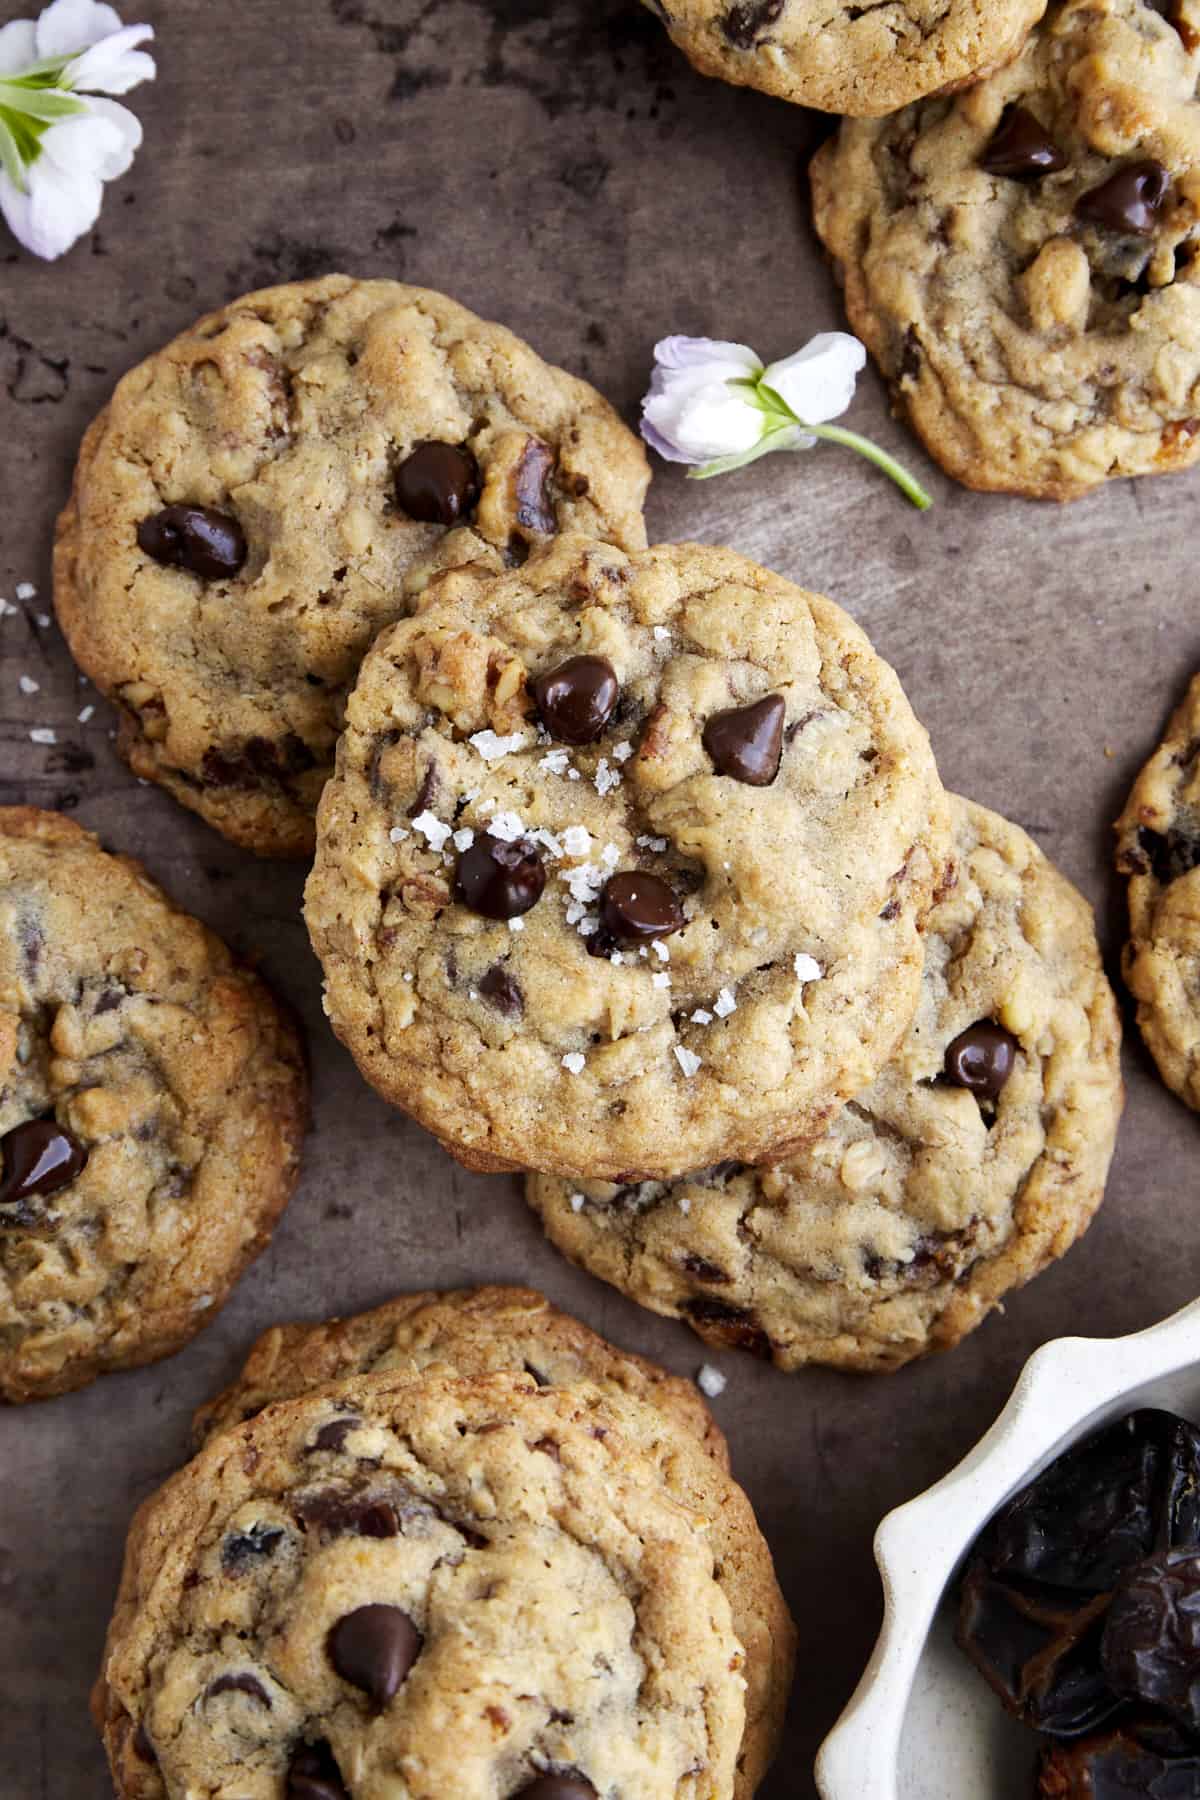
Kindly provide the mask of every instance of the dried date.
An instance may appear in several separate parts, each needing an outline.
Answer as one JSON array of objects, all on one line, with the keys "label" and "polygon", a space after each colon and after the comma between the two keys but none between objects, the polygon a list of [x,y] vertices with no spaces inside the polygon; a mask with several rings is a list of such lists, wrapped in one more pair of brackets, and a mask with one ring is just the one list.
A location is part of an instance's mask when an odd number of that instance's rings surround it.
[{"label": "dried date", "polygon": [[1101,1652],[1102,1665],[1110,1687],[1117,1695],[1152,1705],[1200,1742],[1200,1548],[1175,1548],[1142,1560],[1126,1573],[1113,1596],[1104,1625]]}]

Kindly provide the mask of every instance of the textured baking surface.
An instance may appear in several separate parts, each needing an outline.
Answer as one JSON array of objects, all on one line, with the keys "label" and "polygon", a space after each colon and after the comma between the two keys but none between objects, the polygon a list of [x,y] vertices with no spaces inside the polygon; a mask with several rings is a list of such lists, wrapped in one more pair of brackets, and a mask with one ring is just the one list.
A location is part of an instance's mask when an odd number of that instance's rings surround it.
[{"label": "textured baking surface", "polygon": [[[114,721],[77,683],[60,639],[35,621],[47,608],[49,541],[81,434],[124,370],[200,313],[253,286],[335,267],[433,285],[524,335],[545,357],[592,380],[632,417],[657,335],[673,329],[744,338],[769,358],[839,321],[836,297],[804,218],[799,162],[823,126],[795,109],[691,75],[655,20],[632,0],[482,1],[230,5],[229,0],[145,0],[135,12],[160,28],[161,82],[134,95],[148,140],[133,174],[110,192],[98,235],[53,267],[0,248],[0,595],[32,580],[41,592],[0,623],[0,802],[65,803],[239,948],[261,950],[266,974],[302,1010],[313,1038],[316,1118],[303,1182],[274,1240],[215,1325],[178,1358],[51,1403],[0,1414],[0,1669],[5,1685],[5,1800],[103,1800],[107,1778],[86,1712],[131,1511],[185,1453],[191,1409],[234,1376],[253,1338],[271,1322],[374,1306],[401,1289],[505,1280],[531,1283],[605,1335],[689,1375],[708,1359],[730,1376],[714,1406],[776,1559],[809,1661],[780,1765],[760,1800],[814,1800],[807,1772],[818,1742],[854,1686],[877,1629],[879,1600],[869,1543],[880,1513],[941,1475],[994,1417],[1027,1353],[1061,1330],[1110,1334],[1149,1324],[1194,1293],[1196,1118],[1160,1083],[1133,1030],[1124,1056],[1130,1093],[1107,1202],[1084,1242],[952,1354],[888,1378],[778,1373],[745,1357],[703,1351],[685,1327],[652,1317],[557,1257],[507,1177],[471,1178],[366,1088],[320,1021],[318,975],[298,916],[302,871],[245,857],[119,765],[107,735]],[[936,493],[936,509],[921,519],[865,466],[829,447],[697,488],[670,471],[657,477],[648,508],[652,536],[727,541],[847,607],[899,671],[952,785],[1020,822],[1097,906],[1112,968],[1125,930],[1109,827],[1198,662],[1193,521],[1200,476],[1116,485],[1065,510],[966,493],[931,469],[867,375],[849,421],[906,456]],[[235,44],[240,75],[231,88],[212,45]],[[56,727],[57,745],[31,744],[30,728]]]}]

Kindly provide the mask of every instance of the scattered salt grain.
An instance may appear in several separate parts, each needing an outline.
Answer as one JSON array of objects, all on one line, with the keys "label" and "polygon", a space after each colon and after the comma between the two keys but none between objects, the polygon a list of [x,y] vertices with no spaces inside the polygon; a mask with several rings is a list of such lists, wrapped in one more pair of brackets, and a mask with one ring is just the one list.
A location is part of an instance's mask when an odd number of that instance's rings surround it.
[{"label": "scattered salt grain", "polygon": [[568,753],[561,749],[555,749],[550,751],[540,759],[540,766],[546,768],[550,773],[561,775],[568,771],[570,759]]},{"label": "scattered salt grain", "polygon": [[38,590],[34,584],[27,582],[17,583],[15,590],[16,597],[18,601],[26,602],[35,598]]},{"label": "scattered salt grain", "polygon": [[598,765],[594,779],[594,784],[597,791],[602,797],[621,784],[621,774],[616,770],[610,768],[606,758],[601,758]]},{"label": "scattered salt grain", "polygon": [[701,1058],[695,1053],[683,1046],[678,1045],[674,1046],[674,1055],[685,1077],[691,1080],[701,1065]]},{"label": "scattered salt grain", "polygon": [[474,841],[475,833],[470,827],[464,827],[452,833],[452,840],[457,851],[462,852],[470,848]]},{"label": "scattered salt grain", "polygon": [[670,959],[670,952],[666,943],[661,939],[655,939],[652,943],[652,948],[655,955],[663,962],[668,962]]},{"label": "scattered salt grain", "polygon": [[576,768],[572,766],[567,769],[567,775],[569,780],[577,781],[581,779],[580,771]]},{"label": "scattered salt grain", "polygon": [[498,760],[524,747],[528,741],[524,732],[517,732],[507,736],[500,736],[494,730],[489,729],[473,734],[468,741],[488,763]]},{"label": "scattered salt grain", "polygon": [[79,724],[87,724],[91,719],[95,712],[95,706],[90,704],[83,707],[77,716]]},{"label": "scattered salt grain", "polygon": [[723,1393],[727,1385],[727,1377],[712,1365],[706,1364],[701,1367],[696,1378],[697,1384],[707,1398],[716,1398]]},{"label": "scattered salt grain", "polygon": [[660,642],[668,641],[671,635],[669,629],[660,625],[653,627],[653,635],[656,640]]},{"label": "scattered salt grain", "polygon": [[611,964],[615,966],[622,966],[624,962],[624,954],[618,951],[612,951],[609,958]]},{"label": "scattered salt grain", "polygon": [[714,1004],[713,1009],[717,1016],[723,1018],[733,1013],[737,1008],[737,1001],[731,990],[722,987]]},{"label": "scattered salt grain", "polygon": [[585,1196],[579,1192],[571,1193],[570,1200],[570,1205],[573,1212],[577,1213],[581,1211],[585,1204]]},{"label": "scattered salt grain", "polygon": [[41,727],[31,729],[29,735],[32,742],[41,745],[55,745],[57,741],[57,732],[52,728]]},{"label": "scattered salt grain", "polygon": [[573,857],[586,857],[590,852],[592,840],[589,831],[583,826],[575,825],[566,828],[562,834],[562,844],[566,853]]},{"label": "scattered salt grain", "polygon": [[16,605],[9,601],[4,597],[0,597],[0,619],[9,616],[16,616],[19,610]]},{"label": "scattered salt grain", "polygon": [[524,920],[519,917],[508,919],[508,926],[511,932],[518,933],[524,931]]},{"label": "scattered salt grain", "polygon": [[397,843],[405,839],[410,835],[407,829],[398,825],[393,827],[389,831],[389,838],[391,842]]},{"label": "scattered salt grain", "polygon": [[638,847],[644,848],[660,853],[666,850],[668,841],[665,837],[646,835],[640,835],[635,840]]},{"label": "scattered salt grain", "polygon": [[601,863],[610,872],[616,868],[621,859],[621,854],[618,846],[610,842],[602,850],[600,856]]},{"label": "scattered salt grain", "polygon": [[685,1216],[690,1215],[691,1207],[691,1200],[686,1196],[682,1196],[678,1203],[680,1212]]},{"label": "scattered salt grain", "polygon": [[52,622],[51,617],[48,613],[39,613],[35,615],[35,620],[38,627],[44,630],[49,628]]},{"label": "scattered salt grain", "polygon": [[21,692],[26,695],[36,694],[40,689],[40,684],[28,675],[22,674],[18,679],[18,686]]},{"label": "scattered salt grain", "polygon": [[451,827],[436,818],[430,811],[426,810],[412,820],[413,828],[425,837],[431,850],[441,852],[451,834]]},{"label": "scattered salt grain", "polygon": [[632,756],[634,747],[628,740],[615,743],[612,753],[614,760],[619,763],[624,763]]},{"label": "scattered salt grain", "polygon": [[670,987],[671,983],[671,978],[669,974],[662,971],[652,973],[652,986],[657,989],[666,989]]},{"label": "scattered salt grain", "polygon": [[505,842],[513,842],[525,835],[525,826],[519,815],[510,811],[503,811],[494,814],[489,822],[488,830],[491,836]]},{"label": "scattered salt grain", "polygon": [[712,1022],[713,1016],[711,1012],[703,1008],[699,1008],[692,1013],[691,1020],[697,1024],[706,1025]]},{"label": "scattered salt grain", "polygon": [[796,978],[802,983],[819,979],[823,973],[822,967],[812,956],[802,953],[797,953],[794,957],[794,970]]},{"label": "scattered salt grain", "polygon": [[576,1075],[583,1071],[585,1064],[585,1057],[581,1052],[567,1053],[561,1059],[562,1065],[569,1073]]}]

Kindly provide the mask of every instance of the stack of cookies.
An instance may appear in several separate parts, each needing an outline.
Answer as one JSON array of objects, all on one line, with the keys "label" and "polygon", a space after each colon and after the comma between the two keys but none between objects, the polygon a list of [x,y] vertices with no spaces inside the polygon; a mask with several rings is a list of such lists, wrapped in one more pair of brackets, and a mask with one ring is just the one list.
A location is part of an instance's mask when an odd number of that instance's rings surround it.
[{"label": "stack of cookies", "polygon": [[414,1295],[353,1320],[266,1333],[236,1383],[197,1416],[198,1455],[137,1513],[94,1704],[118,1795],[134,1800],[207,1792],[308,1800],[453,1795],[465,1800],[608,1800],[608,1796],[749,1800],[776,1746],[791,1678],[794,1632],[748,1502],[730,1477],[725,1443],[694,1388],[611,1346],[523,1289]]},{"label": "stack of cookies", "polygon": [[646,0],[700,70],[848,117],[813,159],[815,224],[844,287],[848,317],[888,380],[895,402],[946,471],[969,486],[1066,501],[1111,478],[1182,469],[1200,455],[1200,0],[903,0],[877,7],[836,0]]}]

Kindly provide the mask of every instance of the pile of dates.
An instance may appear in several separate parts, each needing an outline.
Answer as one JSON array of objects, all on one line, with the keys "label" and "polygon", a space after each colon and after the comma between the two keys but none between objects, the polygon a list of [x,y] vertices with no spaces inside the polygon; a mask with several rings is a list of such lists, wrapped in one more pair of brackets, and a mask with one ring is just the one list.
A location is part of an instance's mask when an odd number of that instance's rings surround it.
[{"label": "pile of dates", "polygon": [[994,1516],[971,1548],[961,1589],[957,1640],[1011,1713],[1043,1736],[1037,1783],[1041,1800],[1200,1800],[1200,1429],[1171,1413],[1146,1408],[1104,1428],[1063,1454]]}]

